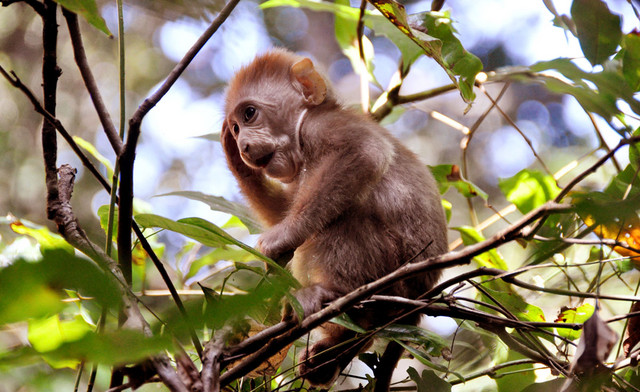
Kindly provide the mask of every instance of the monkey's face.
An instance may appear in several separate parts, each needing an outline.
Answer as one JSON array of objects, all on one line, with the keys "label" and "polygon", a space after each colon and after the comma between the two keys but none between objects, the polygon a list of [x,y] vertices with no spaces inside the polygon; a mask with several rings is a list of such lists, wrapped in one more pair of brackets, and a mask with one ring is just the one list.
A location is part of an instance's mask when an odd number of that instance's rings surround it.
[{"label": "monkey's face", "polygon": [[300,147],[295,134],[295,127],[291,125],[291,121],[282,111],[279,105],[255,99],[239,101],[227,117],[227,126],[236,141],[240,155],[244,163],[250,167],[263,170],[269,176],[286,183],[291,182],[298,174],[302,161]]}]

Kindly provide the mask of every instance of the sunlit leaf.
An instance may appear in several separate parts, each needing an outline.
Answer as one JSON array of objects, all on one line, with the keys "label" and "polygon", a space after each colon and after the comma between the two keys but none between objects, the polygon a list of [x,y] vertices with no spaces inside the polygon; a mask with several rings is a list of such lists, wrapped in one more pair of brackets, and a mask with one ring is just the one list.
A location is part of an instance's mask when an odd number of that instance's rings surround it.
[{"label": "sunlit leaf", "polygon": [[73,136],[73,140],[75,141],[78,146],[85,150],[92,156],[96,159],[106,168],[107,172],[107,177],[112,179],[113,175],[113,167],[110,161],[100,153],[94,145],[82,138],[78,136]]},{"label": "sunlit leaf", "polygon": [[256,250],[237,240],[216,225],[210,222],[200,218],[186,218],[176,221],[153,214],[141,214],[134,216],[137,223],[144,227],[158,227],[184,235],[197,241],[204,245],[216,248],[223,247],[227,245],[235,245],[255,256],[256,258],[266,262],[273,269],[290,278],[290,283],[295,285],[295,279],[282,267]]},{"label": "sunlit leaf", "polygon": [[107,307],[117,307],[120,302],[120,293],[112,276],[106,274],[89,260],[70,255],[61,251],[46,251],[39,262],[27,262],[23,260],[19,260],[4,268],[0,269],[0,325],[32,318],[42,317],[56,313],[63,308],[62,297],[67,298],[62,289],[76,290],[88,300],[94,300]]},{"label": "sunlit leaf", "polygon": [[[343,53],[350,61],[354,71],[359,74],[365,71],[369,81],[374,81],[375,77],[373,73],[373,66],[374,48],[367,36],[363,34],[361,38],[365,61],[365,70],[363,70],[357,35],[358,15],[347,16],[343,14],[336,14],[334,23],[335,27],[335,38]],[[349,6],[349,0],[340,0],[335,3],[343,5]]]},{"label": "sunlit leaf", "polygon": [[[29,341],[34,348],[39,352],[43,353],[54,350],[61,346],[63,343],[76,341],[82,338],[86,334],[92,331],[95,328],[85,322],[83,318],[78,316],[71,320],[61,320],[57,314],[51,317],[44,319],[34,319],[29,321],[28,336]],[[53,368],[61,368],[66,367],[75,368],[79,363],[81,359],[68,359],[58,360],[52,359],[47,361]]]},{"label": "sunlit leaf", "polygon": [[100,14],[95,0],[54,0],[59,4],[69,10],[81,16],[90,24],[104,33],[110,36],[112,35],[107,26],[104,20]]},{"label": "sunlit leaf", "polygon": [[614,53],[621,39],[621,19],[619,15],[612,14],[605,2],[598,0],[573,0],[571,10],[571,14],[576,26],[577,33],[580,43],[583,52],[592,65],[602,64],[610,56]]},{"label": "sunlit leaf", "polygon": [[[539,75],[533,80],[542,80],[551,91],[564,94],[569,94],[575,97],[584,109],[598,114],[608,120],[621,112],[616,105],[618,99],[624,100],[636,114],[640,114],[640,102],[635,99],[633,90],[627,83],[620,69],[613,67],[605,67],[603,71],[590,73],[579,68],[570,59],[560,58],[554,60],[538,62],[530,67],[531,71],[538,72],[549,70],[556,70],[573,83],[568,83],[555,77]],[[592,88],[591,83],[595,85],[596,89]]]},{"label": "sunlit leaf", "polygon": [[551,176],[535,171],[524,169],[513,177],[499,180],[499,186],[506,198],[516,206],[521,213],[527,213],[540,206],[546,202],[553,199],[559,194],[560,190]]},{"label": "sunlit leaf", "polygon": [[637,258],[639,255],[633,249],[640,249],[640,218],[635,211],[637,210],[638,196],[622,200],[618,200],[606,193],[596,192],[591,192],[587,193],[574,193],[572,203],[576,206],[578,213],[585,223],[590,226],[595,226],[594,233],[602,238],[611,239],[627,244],[631,249],[618,246],[614,247],[615,251],[624,256]]},{"label": "sunlit leaf", "polygon": [[636,30],[635,32],[625,35],[622,42],[623,50],[622,65],[623,63],[623,74],[628,84],[634,92],[640,90],[640,35]]},{"label": "sunlit leaf", "polygon": [[453,74],[460,77],[459,82],[459,86],[462,96],[468,101],[472,101],[475,96],[473,88],[477,74],[482,70],[483,66],[479,58],[467,51],[462,45],[455,35],[456,31],[453,26],[453,22],[448,13],[434,12],[426,12],[409,16],[409,22],[412,27],[427,34],[431,37],[439,39],[442,43],[440,51],[449,72],[453,72]]},{"label": "sunlit leaf", "polygon": [[469,103],[476,97],[473,88],[476,76],[482,69],[482,63],[478,58],[465,50],[459,40],[455,37],[451,19],[447,13],[437,12],[428,12],[407,16],[403,6],[393,0],[375,0],[370,2],[392,23],[404,34],[423,49],[424,53],[433,58],[447,73],[452,81],[459,89],[464,100]]},{"label": "sunlit leaf", "polygon": [[[519,319],[524,321],[539,322],[546,322],[544,312],[539,307],[526,302],[519,294],[512,292],[505,292],[493,290],[485,287],[485,289],[492,299],[497,301],[500,305],[505,308]],[[492,300],[485,296],[484,299],[487,303],[493,304]]]},{"label": "sunlit leaf", "polygon": [[237,217],[241,220],[248,229],[251,234],[261,233],[264,229],[260,222],[255,217],[253,213],[244,205],[227,200],[222,197],[210,195],[195,191],[177,191],[157,196],[179,196],[194,200],[200,201],[208,205],[213,210],[227,213]]},{"label": "sunlit leaf", "polygon": [[[479,267],[497,268],[498,269],[507,270],[508,268],[504,260],[496,249],[492,249],[482,254],[474,257],[474,261],[478,264]],[[453,228],[452,229],[460,232],[462,241],[465,246],[471,245],[485,240],[484,236],[473,227],[465,226]]]},{"label": "sunlit leaf", "polygon": [[477,186],[471,182],[463,178],[457,165],[445,164],[447,165],[429,166],[429,167],[438,185],[440,193],[443,194],[452,186],[456,188],[464,197],[469,198],[476,196],[478,196],[485,200],[488,200],[488,195]]},{"label": "sunlit leaf", "polygon": [[[586,303],[576,308],[563,308],[561,312],[554,322],[559,323],[578,324],[582,324],[591,317],[595,309],[592,304]],[[582,330],[575,330],[567,328],[556,328],[556,332],[558,335],[571,340],[576,340],[581,336]]]},{"label": "sunlit leaf", "polygon": [[136,363],[153,355],[161,353],[167,350],[173,351],[173,344],[171,338],[167,336],[146,336],[140,332],[126,329],[122,329],[101,334],[89,332],[77,340],[67,340],[54,350],[42,354],[49,361],[57,361],[73,359],[77,359],[107,365],[120,365],[124,363]]},{"label": "sunlit leaf", "polygon": [[565,384],[566,378],[558,378],[549,381],[537,383],[532,384],[523,389],[521,392],[542,392],[557,391],[561,391]]},{"label": "sunlit leaf", "polygon": [[25,221],[15,220],[11,221],[10,226],[15,233],[26,235],[35,239],[40,246],[42,252],[49,250],[61,250],[73,255],[75,252],[73,247],[62,237],[58,234],[51,232],[47,227],[38,225]]},{"label": "sunlit leaf", "polygon": [[[109,209],[109,205],[103,205],[98,208],[97,214],[99,218],[100,224],[106,235],[108,231],[108,223]],[[118,211],[118,207],[114,205],[114,213],[113,217],[112,226],[113,239],[116,240],[117,238],[117,233]]]}]

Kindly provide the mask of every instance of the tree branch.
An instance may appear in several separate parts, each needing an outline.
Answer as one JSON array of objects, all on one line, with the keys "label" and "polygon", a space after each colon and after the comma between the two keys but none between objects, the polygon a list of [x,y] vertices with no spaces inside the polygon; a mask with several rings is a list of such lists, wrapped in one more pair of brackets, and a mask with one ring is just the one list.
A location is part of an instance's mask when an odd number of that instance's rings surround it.
[{"label": "tree branch", "polygon": [[122,150],[122,142],[105,105],[87,59],[84,48],[76,14],[64,8],[62,9],[63,15],[66,18],[74,53],[74,57],[86,87],[88,91],[106,135],[116,155],[120,154]]},{"label": "tree branch", "polygon": [[125,275],[130,282],[131,274],[131,240],[133,188],[133,171],[136,147],[140,132],[141,123],[144,117],[159,101],[169,90],[196,55],[227,18],[240,0],[230,0],[211,24],[171,72],[161,87],[142,103],[129,121],[129,129],[126,143],[118,159],[121,170],[121,179],[119,209],[118,236],[118,255],[125,271]]},{"label": "tree branch", "polygon": [[226,386],[232,381],[244,375],[287,345],[323,323],[342,313],[361,301],[383,289],[406,278],[431,271],[469,263],[472,258],[488,250],[493,249],[516,238],[522,237],[522,233],[527,226],[538,219],[549,214],[569,211],[571,207],[550,201],[527,214],[510,226],[484,241],[467,247],[461,250],[429,258],[423,261],[405,265],[397,270],[375,281],[365,285],[334,301],[322,310],[307,317],[298,325],[280,336],[274,338],[267,344],[221,376],[221,386]]}]

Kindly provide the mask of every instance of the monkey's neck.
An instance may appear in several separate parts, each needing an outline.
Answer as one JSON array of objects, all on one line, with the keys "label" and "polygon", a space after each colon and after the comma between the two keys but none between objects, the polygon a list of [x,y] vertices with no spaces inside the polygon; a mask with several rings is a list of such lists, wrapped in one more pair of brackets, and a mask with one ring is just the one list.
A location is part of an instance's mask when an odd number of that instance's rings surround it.
[{"label": "monkey's neck", "polygon": [[308,108],[304,108],[300,114],[297,121],[294,135],[295,139],[295,144],[296,146],[300,146],[300,134],[302,125],[305,119],[308,112]]}]

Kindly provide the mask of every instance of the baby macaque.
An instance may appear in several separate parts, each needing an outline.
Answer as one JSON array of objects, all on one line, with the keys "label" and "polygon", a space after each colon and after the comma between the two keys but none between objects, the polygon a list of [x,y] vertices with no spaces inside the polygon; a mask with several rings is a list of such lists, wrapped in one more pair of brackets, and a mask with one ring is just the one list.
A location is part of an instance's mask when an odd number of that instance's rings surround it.
[{"label": "baby macaque", "polygon": [[[294,252],[289,268],[303,286],[295,295],[307,316],[321,309],[324,304],[389,273],[410,261],[419,261],[447,251],[446,223],[436,184],[426,166],[385,129],[365,115],[340,105],[331,89],[310,60],[283,50],[274,50],[256,58],[251,64],[241,69],[230,82],[226,100],[226,118],[222,127],[221,140],[229,165],[250,205],[269,228],[260,237],[257,246],[267,257],[278,260]],[[371,339],[353,339],[358,334],[335,324],[327,323],[321,327],[323,338],[302,353],[299,373],[313,385],[326,385],[332,382],[357,354],[369,346]],[[415,298],[432,287],[439,278],[439,272],[430,272],[403,281],[386,290],[383,294]],[[365,328],[381,326],[398,316],[393,309],[380,307],[359,309],[348,313],[353,320]],[[390,373],[402,352],[400,347],[391,363]],[[405,323],[416,323],[418,318],[413,316],[400,320]],[[295,318],[290,309],[284,318]]]}]

